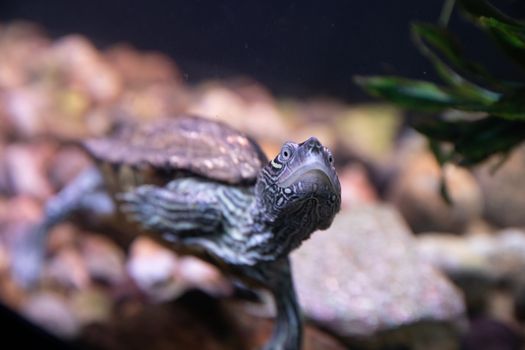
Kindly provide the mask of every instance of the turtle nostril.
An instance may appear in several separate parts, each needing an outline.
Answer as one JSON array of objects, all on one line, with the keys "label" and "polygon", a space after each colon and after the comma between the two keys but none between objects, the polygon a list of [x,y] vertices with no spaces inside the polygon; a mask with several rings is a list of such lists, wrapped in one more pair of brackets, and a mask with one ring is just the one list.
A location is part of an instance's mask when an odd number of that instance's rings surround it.
[{"label": "turtle nostril", "polygon": [[322,146],[319,140],[315,137],[310,137],[305,143],[310,150],[317,150],[322,148]]}]

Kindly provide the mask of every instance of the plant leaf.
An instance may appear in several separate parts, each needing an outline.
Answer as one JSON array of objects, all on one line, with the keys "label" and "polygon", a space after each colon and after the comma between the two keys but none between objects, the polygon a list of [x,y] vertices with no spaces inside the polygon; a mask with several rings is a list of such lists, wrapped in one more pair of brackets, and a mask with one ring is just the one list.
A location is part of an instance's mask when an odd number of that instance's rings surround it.
[{"label": "plant leaf", "polygon": [[414,126],[417,130],[435,141],[444,141],[452,143],[454,147],[452,153],[449,158],[462,165],[468,166],[476,164],[495,154],[505,154],[511,149],[521,142],[525,141],[525,122],[507,120],[492,116],[473,121],[450,121],[422,118],[416,122]]},{"label": "plant leaf", "polygon": [[517,63],[524,67],[525,67],[525,26],[519,26],[502,22],[494,18],[480,17],[477,22],[490,33],[494,39],[507,54],[510,57]]},{"label": "plant leaf", "polygon": [[487,110],[491,114],[511,120],[520,120],[525,121],[525,89],[517,89],[507,94],[502,96],[497,102],[490,106]]},{"label": "plant leaf", "polygon": [[417,110],[433,112],[440,111],[449,108],[454,108],[467,111],[484,111],[488,109],[492,101],[488,101],[484,98],[479,98],[475,96],[463,96],[451,90],[426,81],[412,80],[396,77],[382,76],[374,76],[370,77],[354,77],[355,82],[362,87],[372,95],[384,98],[401,106]]},{"label": "plant leaf", "polygon": [[[499,96],[493,91],[484,88],[465,79],[463,74],[477,81],[482,85],[488,86],[497,91],[504,92],[510,87],[514,87],[517,83],[501,81],[493,77],[479,64],[465,59],[462,52],[462,49],[456,37],[446,29],[436,25],[425,23],[414,22],[411,27],[411,31],[413,39],[420,52],[432,62],[441,78],[449,84],[456,87],[459,93],[470,95],[474,94],[481,98],[485,98],[488,100],[496,100]],[[446,64],[440,55],[446,60],[450,64]],[[432,50],[438,51],[439,55]]]},{"label": "plant leaf", "polygon": [[485,0],[458,0],[459,5],[463,8],[466,13],[472,17],[477,18],[486,17],[496,19],[497,21],[511,25],[520,26],[525,26],[524,22],[519,21],[507,15],[502,12]]}]

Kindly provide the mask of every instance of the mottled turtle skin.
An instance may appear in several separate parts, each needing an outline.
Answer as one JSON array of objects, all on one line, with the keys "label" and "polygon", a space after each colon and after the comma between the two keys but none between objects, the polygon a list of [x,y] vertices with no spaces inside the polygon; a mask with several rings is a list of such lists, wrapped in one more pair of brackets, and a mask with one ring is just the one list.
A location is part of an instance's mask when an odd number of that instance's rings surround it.
[{"label": "mottled turtle skin", "polygon": [[27,284],[36,279],[42,261],[45,236],[50,228],[73,213],[87,210],[113,213],[121,225],[131,225],[125,230],[135,235],[146,233],[178,252],[194,254],[215,264],[225,272],[249,285],[266,288],[273,294],[277,310],[276,322],[272,336],[264,349],[295,350],[301,348],[302,324],[292,280],[288,255],[316,230],[328,228],[340,207],[340,186],[333,164],[333,155],[314,136],[300,144],[286,142],[275,159],[268,161],[258,145],[247,136],[225,124],[193,116],[183,116],[149,123],[124,125],[107,137],[87,140],[82,144],[98,165],[86,171],[48,202],[44,219],[27,241],[19,246],[14,265],[14,277]]}]

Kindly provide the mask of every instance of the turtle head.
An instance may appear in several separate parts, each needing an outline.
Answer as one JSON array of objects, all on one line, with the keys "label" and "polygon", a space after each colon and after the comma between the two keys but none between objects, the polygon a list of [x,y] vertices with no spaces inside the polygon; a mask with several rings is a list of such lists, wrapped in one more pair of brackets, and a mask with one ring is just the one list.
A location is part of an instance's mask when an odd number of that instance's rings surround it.
[{"label": "turtle head", "polygon": [[260,173],[256,187],[256,194],[263,210],[282,233],[293,236],[285,239],[291,243],[291,249],[295,248],[315,230],[328,228],[332,222],[335,215],[340,210],[341,190],[339,181],[333,165],[334,160],[330,151],[320,143],[317,138],[312,137],[302,143],[298,144],[291,142],[285,143],[278,155],[265,166]]}]

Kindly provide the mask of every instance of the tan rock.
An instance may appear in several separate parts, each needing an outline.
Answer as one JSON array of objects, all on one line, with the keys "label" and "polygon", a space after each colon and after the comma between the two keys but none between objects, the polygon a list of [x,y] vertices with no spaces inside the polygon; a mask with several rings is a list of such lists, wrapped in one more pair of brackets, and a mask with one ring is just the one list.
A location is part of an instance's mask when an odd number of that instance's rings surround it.
[{"label": "tan rock", "polygon": [[417,238],[417,246],[421,258],[439,268],[452,273],[475,271],[489,278],[493,277],[515,279],[522,278],[525,270],[525,231],[511,228],[490,234],[470,234],[466,236],[460,236],[440,234],[425,234]]},{"label": "tan rock", "polygon": [[448,191],[452,201],[451,205],[447,204],[441,195],[440,188],[442,176],[442,170],[432,155],[423,143],[415,149],[410,151],[405,155],[398,158],[397,174],[390,184],[387,197],[392,203],[396,205],[415,232],[435,231],[452,232],[464,232],[470,223],[479,220],[482,214],[483,206],[483,197],[480,188],[472,174],[466,169],[448,163],[443,170]]},{"label": "tan rock", "polygon": [[[480,183],[482,192],[485,198],[485,217],[494,223],[503,227],[514,226],[521,226],[525,227],[525,195],[525,144],[512,151],[508,159],[502,165],[500,158],[496,157],[491,158],[486,164],[476,169],[475,174]],[[497,167],[498,163],[502,166]]]},{"label": "tan rock", "polygon": [[72,310],[76,318],[81,325],[84,326],[94,323],[99,323],[108,321],[111,315],[113,301],[110,298],[108,294],[99,289],[93,288],[88,288],[77,292],[73,295],[70,302]]}]

